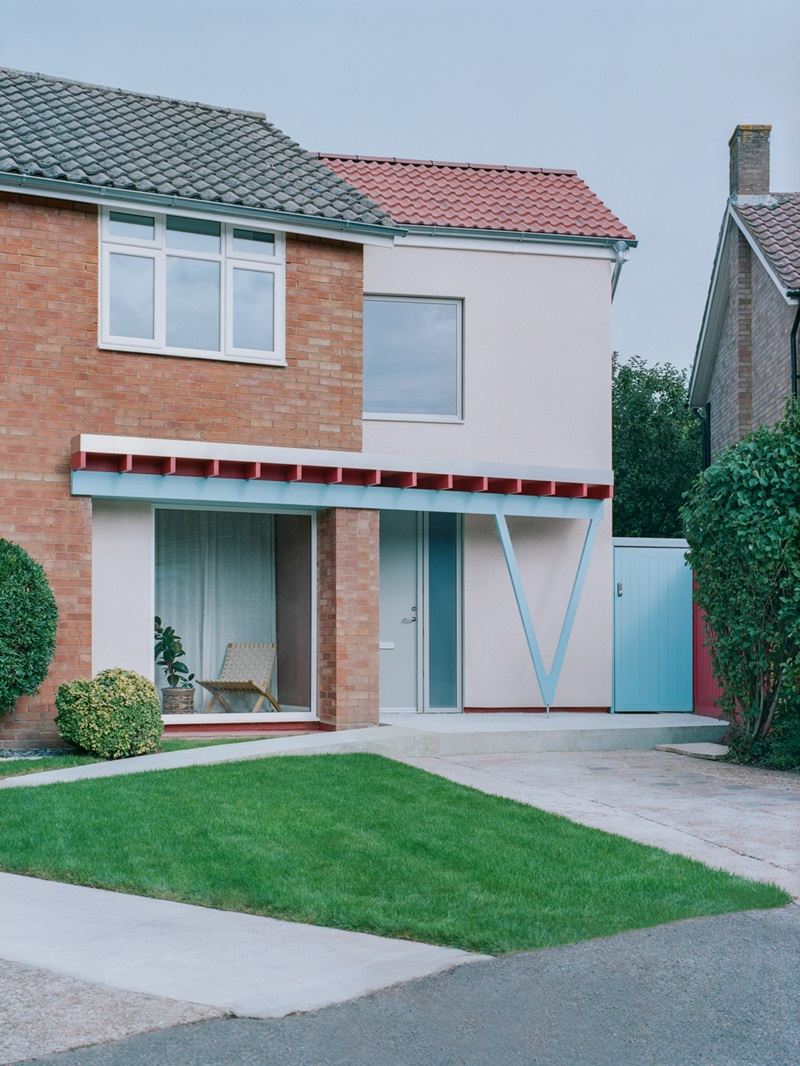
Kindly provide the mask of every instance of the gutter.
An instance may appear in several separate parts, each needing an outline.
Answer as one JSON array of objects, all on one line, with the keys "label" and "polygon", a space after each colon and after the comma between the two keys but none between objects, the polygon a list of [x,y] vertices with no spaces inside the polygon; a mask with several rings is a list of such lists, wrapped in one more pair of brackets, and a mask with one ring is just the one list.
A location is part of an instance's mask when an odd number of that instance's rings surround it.
[{"label": "gutter", "polygon": [[177,196],[169,194],[157,194],[117,188],[112,186],[98,186],[0,171],[0,187],[10,191],[29,192],[36,195],[48,195],[80,202],[128,202],[156,207],[208,212],[235,218],[257,219],[299,227],[314,227],[357,235],[391,238],[407,235],[407,228],[394,225],[381,225],[251,207]]},{"label": "gutter", "polygon": [[636,239],[622,240],[617,238],[551,234],[514,231],[475,229],[463,227],[426,226],[409,224],[404,227],[402,236],[455,237],[467,237],[478,240],[503,240],[521,243],[549,243],[586,245],[617,250],[620,244],[624,250],[635,247],[639,244]]}]

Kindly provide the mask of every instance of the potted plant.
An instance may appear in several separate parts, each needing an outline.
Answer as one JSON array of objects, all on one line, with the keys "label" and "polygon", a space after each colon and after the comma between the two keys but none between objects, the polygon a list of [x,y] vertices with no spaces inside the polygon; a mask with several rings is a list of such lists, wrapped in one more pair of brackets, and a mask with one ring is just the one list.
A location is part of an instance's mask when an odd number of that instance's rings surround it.
[{"label": "potted plant", "polygon": [[164,668],[167,684],[162,690],[162,705],[163,713],[194,713],[194,688],[191,683],[195,675],[189,672],[183,660],[186,654],[179,637],[172,626],[163,626],[160,618],[156,616],[154,632],[155,640],[155,655],[156,665]]}]

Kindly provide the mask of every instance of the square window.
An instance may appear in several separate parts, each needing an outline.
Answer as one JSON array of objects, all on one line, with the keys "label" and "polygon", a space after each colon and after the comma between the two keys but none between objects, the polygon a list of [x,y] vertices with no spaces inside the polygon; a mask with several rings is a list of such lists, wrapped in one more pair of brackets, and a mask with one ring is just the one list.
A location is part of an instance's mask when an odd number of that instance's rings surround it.
[{"label": "square window", "polygon": [[455,299],[434,299],[368,296],[364,306],[364,411],[367,416],[418,417],[427,420],[460,420],[462,416],[462,301]]}]

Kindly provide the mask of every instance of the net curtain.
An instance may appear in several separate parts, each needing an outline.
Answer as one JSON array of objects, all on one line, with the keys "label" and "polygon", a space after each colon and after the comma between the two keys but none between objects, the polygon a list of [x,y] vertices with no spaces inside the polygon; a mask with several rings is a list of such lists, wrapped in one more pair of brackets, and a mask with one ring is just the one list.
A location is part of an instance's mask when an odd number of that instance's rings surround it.
[{"label": "net curtain", "polygon": [[[275,640],[274,518],[267,514],[177,510],[157,510],[155,518],[155,548],[156,570],[155,608],[164,625],[173,625],[186,650],[186,665],[197,678],[218,678],[229,642],[270,642]],[[210,700],[209,694],[197,687],[195,697],[195,710],[202,710]],[[248,711],[252,703],[241,697],[231,705],[234,711]],[[162,670],[158,671],[157,688],[167,685]],[[273,692],[277,686],[277,676],[273,676]]]}]

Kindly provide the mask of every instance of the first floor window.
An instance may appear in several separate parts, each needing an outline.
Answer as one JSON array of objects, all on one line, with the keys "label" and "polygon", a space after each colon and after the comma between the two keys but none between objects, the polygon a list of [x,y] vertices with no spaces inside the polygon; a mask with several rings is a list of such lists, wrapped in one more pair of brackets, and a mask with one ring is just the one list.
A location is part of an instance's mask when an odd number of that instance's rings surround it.
[{"label": "first floor window", "polygon": [[102,217],[101,343],[109,347],[260,362],[284,362],[284,240],[280,234],[202,218],[108,210]]},{"label": "first floor window", "polygon": [[457,299],[418,298],[374,295],[365,297],[364,314],[364,413],[366,417],[412,418],[439,421],[459,421],[462,417],[462,301]]}]

